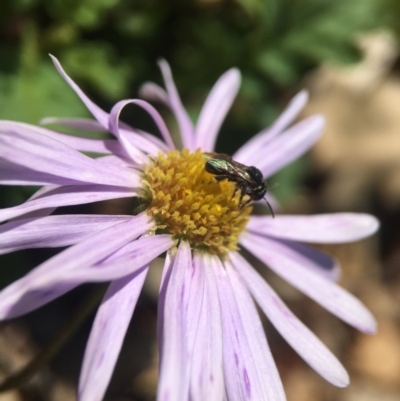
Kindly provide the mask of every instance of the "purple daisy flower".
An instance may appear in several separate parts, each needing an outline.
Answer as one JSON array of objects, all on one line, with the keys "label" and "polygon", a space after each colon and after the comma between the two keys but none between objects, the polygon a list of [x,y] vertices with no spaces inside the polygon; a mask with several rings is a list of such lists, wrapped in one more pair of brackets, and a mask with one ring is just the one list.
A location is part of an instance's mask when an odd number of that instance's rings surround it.
[{"label": "purple daisy flower", "polygon": [[[90,131],[110,131],[116,139],[97,140],[71,136],[41,127],[10,121],[0,121],[0,183],[8,185],[37,185],[42,187],[27,202],[0,211],[0,254],[27,248],[70,246],[0,292],[0,319],[9,319],[25,314],[51,301],[84,282],[112,281],[96,314],[85,353],[79,386],[79,401],[99,401],[104,396],[128,326],[151,261],[167,251],[160,290],[158,327],[159,333],[160,367],[158,401],[285,400],[284,391],[255,306],[254,299],[280,333],[308,364],[333,385],[343,387],[350,383],[347,372],[337,359],[305,325],[297,319],[273,290],[239,252],[240,244],[276,273],[344,321],[365,333],[376,331],[376,321],[362,303],[335,283],[340,269],[333,258],[302,243],[341,243],[362,239],[374,233],[380,224],[372,215],[345,213],[309,216],[253,216],[251,204],[240,209],[240,190],[232,197],[238,183],[220,180],[206,171],[204,153],[213,152],[218,131],[237,93],[240,82],[240,72],[234,68],[222,75],[209,94],[195,126],[183,107],[167,62],[160,63],[167,90],[148,82],[141,89],[142,97],[164,103],[171,109],[179,125],[182,150],[176,148],[166,125],[154,107],[142,99],[119,101],[108,114],[90,101],[53,58],[56,68],[96,119],[46,119],[45,123],[53,122]],[[321,135],[324,124],[322,116],[313,116],[292,125],[307,100],[307,93],[300,92],[274,124],[254,137],[233,155],[233,160],[248,166],[256,166],[264,177],[268,177],[306,152]],[[135,215],[51,215],[54,208],[122,197],[140,197],[143,211]],[[160,131],[163,140],[119,122],[120,111],[128,104],[138,105],[150,114]],[[102,157],[93,160],[80,151],[101,153]],[[277,209],[275,200],[268,194],[266,199]]]}]

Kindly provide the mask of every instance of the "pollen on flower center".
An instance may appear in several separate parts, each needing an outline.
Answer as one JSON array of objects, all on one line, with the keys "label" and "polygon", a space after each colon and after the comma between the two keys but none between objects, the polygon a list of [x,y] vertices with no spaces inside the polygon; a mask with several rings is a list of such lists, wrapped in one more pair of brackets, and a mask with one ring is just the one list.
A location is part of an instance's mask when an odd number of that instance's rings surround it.
[{"label": "pollen on flower center", "polygon": [[233,197],[235,183],[224,180],[218,182],[213,175],[205,171],[205,159],[199,150],[192,153],[185,149],[181,151],[176,150],[160,154],[151,161],[144,169],[143,181],[145,185],[144,191],[149,203],[147,213],[154,218],[158,229],[169,232],[178,240],[184,239],[188,241],[192,248],[201,249],[214,254],[223,255],[237,248],[238,237],[248,222],[252,208],[248,206],[242,209],[238,208],[239,198],[239,192]]}]

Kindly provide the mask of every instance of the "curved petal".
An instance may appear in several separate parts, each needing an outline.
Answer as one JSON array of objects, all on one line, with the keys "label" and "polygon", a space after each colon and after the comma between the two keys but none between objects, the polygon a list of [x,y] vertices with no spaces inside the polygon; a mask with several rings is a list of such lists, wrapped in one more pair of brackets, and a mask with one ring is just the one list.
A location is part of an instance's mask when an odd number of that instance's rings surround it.
[{"label": "curved petal", "polygon": [[94,233],[102,230],[120,222],[128,220],[131,216],[82,215],[56,215],[39,218],[26,218],[0,225],[0,254],[4,254],[23,249],[33,248],[60,247],[68,246],[76,243]]},{"label": "curved petal", "polygon": [[[59,62],[54,56],[50,55],[55,66],[58,71],[62,77],[75,92],[85,105],[91,113],[101,125],[104,129],[108,131],[109,127],[109,114],[107,113],[91,101],[75,83],[65,72],[61,66]],[[141,106],[146,109],[156,122],[160,129],[160,123],[159,121],[161,118],[156,111],[151,108],[146,102],[142,102],[148,106]],[[144,144],[147,140],[144,138],[140,138],[140,136],[136,136],[134,140],[137,140],[137,146],[141,149],[140,143]],[[163,136],[165,134],[164,129],[162,132]],[[146,145],[151,145],[150,140],[148,144]],[[166,140],[168,145],[170,143]],[[161,124],[162,127],[163,120]]]},{"label": "curved petal", "polygon": [[[150,116],[153,120],[158,128],[165,142],[171,150],[175,148],[169,131],[164,121],[161,116],[158,112],[152,105],[145,101],[138,99],[129,99],[120,101],[114,105],[111,111],[109,121],[109,129],[114,135],[120,139],[125,139],[125,132],[121,129],[119,129],[119,117],[120,113],[125,106],[129,104],[133,104],[138,106],[145,110]],[[131,146],[127,149],[127,143],[124,140],[123,145],[127,151],[128,149],[131,150],[132,144],[130,144]]]},{"label": "curved petal", "polygon": [[117,137],[127,153],[131,159],[138,163],[146,163],[148,160],[147,156],[136,147],[126,136],[123,130],[119,129],[119,117],[122,110],[126,105],[131,103],[131,101],[121,101],[114,105],[110,113],[109,126],[110,131]]},{"label": "curved petal", "polygon": [[2,222],[37,210],[65,206],[91,203],[99,201],[135,196],[138,193],[133,189],[118,187],[95,185],[80,185],[78,186],[67,186],[59,187],[55,186],[45,187],[46,192],[36,196],[35,198],[17,206],[0,209],[0,222]]},{"label": "curved petal", "polygon": [[[91,183],[105,185],[110,185],[128,187],[137,186],[139,180],[134,176],[129,169],[120,167],[108,168],[102,167],[96,160],[86,156],[71,148],[64,144],[45,135],[38,135],[27,127],[16,126],[8,131],[5,130],[0,133],[0,157],[9,162],[20,165],[28,169],[75,181],[78,183]],[[54,183],[54,180],[48,183]]]},{"label": "curved petal", "polygon": [[246,260],[237,253],[233,253],[231,256],[233,263],[255,299],[271,322],[279,332],[297,353],[315,370],[328,381],[333,384],[340,387],[346,387],[349,383],[349,376],[344,368],[333,354],[322,343],[287,307],[272,289],[258,273],[250,266]]},{"label": "curved petal", "polygon": [[252,216],[246,228],[252,232],[264,235],[290,240],[318,243],[342,243],[360,240],[373,234],[379,229],[379,222],[374,216],[360,213],[333,213],[308,216],[300,216],[280,215],[273,219],[262,216]]},{"label": "curved petal", "polygon": [[254,152],[262,148],[270,141],[285,130],[297,117],[308,101],[308,92],[304,90],[300,92],[292,99],[287,107],[273,124],[269,127],[256,135],[248,141],[234,154],[233,159],[246,165],[252,165],[253,163]]},{"label": "curved petal", "polygon": [[160,297],[165,296],[159,305],[163,305],[163,309],[158,312],[164,315],[162,321],[164,325],[161,329],[162,333],[162,352],[160,356],[160,373],[157,397],[157,401],[170,401],[187,400],[189,392],[189,373],[187,355],[188,344],[187,343],[185,318],[181,315],[186,311],[188,298],[185,286],[185,271],[191,266],[192,262],[190,246],[182,240],[176,255],[172,262],[172,267],[167,267],[170,271],[168,282],[165,293],[160,293]]},{"label": "curved petal", "polygon": [[[222,332],[220,310],[217,288],[213,271],[211,267],[206,263],[203,253],[196,252],[194,256],[194,262],[200,285],[195,286],[199,293],[192,291],[191,308],[192,313],[188,313],[188,330],[195,333],[194,343],[190,345],[191,353],[190,372],[190,401],[222,401],[224,393],[224,382],[222,364]],[[194,326],[196,330],[190,330]]]},{"label": "curved petal", "polygon": [[200,147],[204,152],[209,152],[214,150],[217,136],[222,123],[234,100],[240,87],[241,77],[239,70],[232,68],[223,74],[216,83],[209,94],[200,113],[196,126],[196,142],[195,147],[196,149]]},{"label": "curved petal", "polygon": [[256,400],[277,401],[286,399],[278,372],[269,349],[259,316],[251,297],[228,261],[224,263],[225,270],[218,258],[213,258],[211,262],[218,285],[218,291],[220,300],[224,346],[223,356],[225,384],[227,395],[230,401]]},{"label": "curved petal", "polygon": [[306,269],[302,266],[315,263],[284,244],[282,241],[277,241],[252,234],[246,233],[241,236],[241,243],[252,253],[280,276],[328,310],[349,324],[366,333],[374,333],[376,330],[376,322],[372,315],[362,303],[352,295],[333,282],[326,279],[308,269]]},{"label": "curved petal", "polygon": [[[22,278],[13,283],[0,292],[0,318],[3,319],[16,317],[29,312],[47,303],[87,280],[87,269],[108,256],[149,229],[153,225],[148,216],[142,214],[120,223],[114,225],[104,230],[94,234],[43,263]],[[95,281],[99,280],[100,270],[92,268],[91,278]],[[126,275],[133,271],[126,270]],[[106,280],[111,279],[108,275]]]},{"label": "curved petal", "polygon": [[149,101],[159,102],[169,107],[169,101],[168,96],[165,90],[161,87],[153,82],[148,81],[150,82],[147,82],[143,83],[139,89],[139,95],[140,97]]},{"label": "curved petal", "polygon": [[98,122],[108,131],[108,113],[107,113],[91,101],[83,92],[78,86],[66,73],[57,59],[52,54],[50,56],[57,70],[62,77],[75,92]]},{"label": "curved petal", "polygon": [[[196,149],[194,141],[194,127],[192,122],[190,119],[188,114],[182,104],[179,94],[175,85],[169,64],[165,60],[161,59],[158,63],[162,73],[167,91],[168,99],[168,104],[175,116],[178,123],[181,134],[183,145],[183,147],[192,150]],[[154,94],[154,87],[153,92]]]},{"label": "curved petal", "polygon": [[105,392],[110,380],[116,362],[130,321],[145,279],[148,271],[148,265],[139,271],[121,279],[112,282],[109,287],[98,310],[94,321],[86,348],[79,383],[78,397],[80,401],[97,401],[103,399]]},{"label": "curved petal", "polygon": [[[144,131],[128,127],[130,126],[119,121],[119,129],[130,142],[140,150],[146,153],[156,154],[161,150],[166,150],[169,148],[160,139]],[[44,125],[47,124],[58,124],[63,126],[82,130],[92,132],[103,132],[107,130],[96,120],[80,118],[53,118],[49,117],[41,120],[40,123]],[[102,142],[113,145],[113,147],[109,149],[114,153],[125,155],[125,154],[118,141],[112,140],[93,140],[85,138],[77,138],[82,140],[82,141]],[[52,133],[51,136],[57,139],[57,135],[61,138],[63,143],[73,142],[74,136],[55,133]],[[82,149],[69,145],[74,148],[81,150],[88,150],[86,149]],[[118,143],[118,147],[113,144]],[[115,151],[111,150],[115,147]],[[65,139],[62,137],[68,137]]]},{"label": "curved petal", "polygon": [[255,165],[262,172],[264,177],[268,177],[295,160],[305,153],[319,138],[322,134],[325,123],[323,116],[312,116],[298,123],[276,138],[265,146],[260,148],[255,148],[252,160],[252,165]]}]

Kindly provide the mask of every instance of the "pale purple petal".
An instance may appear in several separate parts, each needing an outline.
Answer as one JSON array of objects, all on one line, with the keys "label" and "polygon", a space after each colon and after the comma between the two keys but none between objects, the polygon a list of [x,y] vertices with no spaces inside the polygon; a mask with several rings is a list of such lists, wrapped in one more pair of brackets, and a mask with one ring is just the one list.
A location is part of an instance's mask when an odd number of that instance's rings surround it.
[{"label": "pale purple petal", "polygon": [[204,264],[203,266],[201,256],[198,253],[193,255],[191,263],[185,270],[184,284],[185,288],[185,297],[184,304],[186,309],[182,311],[182,319],[185,323],[186,327],[186,335],[188,347],[188,357],[191,358],[191,354],[196,344],[196,340],[198,328],[198,319],[202,306],[205,287]]},{"label": "pale purple petal", "polygon": [[0,185],[29,186],[39,186],[51,184],[52,185],[68,185],[77,184],[77,181],[70,179],[57,176],[44,172],[40,172],[32,170],[29,168],[12,163],[6,160],[0,159]]},{"label": "pale purple petal", "polygon": [[137,186],[139,181],[136,174],[132,174],[130,170],[119,167],[112,168],[107,168],[103,167],[93,159],[84,155],[64,144],[45,135],[39,135],[27,128],[16,127],[9,131],[2,131],[0,134],[0,157],[12,163],[17,164],[36,171],[76,181],[78,183],[92,183],[106,185],[111,185],[129,187]]},{"label": "pale purple petal", "polygon": [[254,150],[257,150],[263,147],[270,141],[285,130],[288,126],[292,124],[306,104],[308,100],[308,92],[304,90],[296,95],[291,101],[287,107],[273,124],[269,127],[256,135],[248,141],[234,154],[233,158],[239,162],[248,165],[254,164],[253,163]]},{"label": "pale purple petal", "polygon": [[[129,104],[133,104],[141,108],[146,111],[153,120],[160,132],[165,142],[171,150],[175,148],[169,131],[164,121],[161,116],[158,112],[152,105],[147,102],[143,100],[137,99],[129,99],[127,100],[123,100],[119,102],[114,105],[110,114],[109,124],[109,128],[112,133],[119,138],[123,135],[124,131],[119,129],[118,125],[119,121],[119,115],[123,108],[124,107]],[[127,144],[123,143],[124,147]]]},{"label": "pale purple petal", "polygon": [[214,269],[220,301],[224,347],[223,356],[225,384],[227,395],[230,401],[260,400],[273,401],[282,401],[286,399],[278,372],[269,349],[259,316],[250,295],[227,261],[224,268],[218,258],[212,258],[211,264]]},{"label": "pale purple petal", "polygon": [[[328,254],[312,247],[308,245],[297,242],[287,241],[282,241],[285,245],[293,251],[294,255],[298,255],[299,257],[304,259],[300,259],[302,264],[303,268],[308,269],[310,272],[318,274],[321,277],[334,282],[338,282],[340,278],[341,274],[341,268],[338,261]],[[305,259],[309,263],[303,264],[301,261]]]},{"label": "pale purple petal", "polygon": [[138,164],[135,164],[133,161],[128,158],[126,158],[114,155],[105,155],[107,156],[103,156],[96,158],[97,163],[102,163],[102,165],[107,166],[113,165],[114,166],[122,166],[126,168],[130,168],[135,170],[133,170],[135,174],[139,174],[137,170],[139,170],[143,167]]},{"label": "pale purple petal", "polygon": [[[116,277],[123,274],[123,263],[129,264],[129,259],[135,259],[135,263],[141,266],[154,259],[161,253],[164,252],[173,247],[175,242],[171,235],[172,234],[146,234],[136,240],[130,242],[103,260],[97,263],[94,267],[107,268],[110,272],[105,274],[112,274]],[[125,270],[130,269],[130,267],[126,267]],[[121,274],[117,272],[121,269]]]},{"label": "pale purple petal", "polygon": [[326,347],[287,307],[268,284],[265,281],[248,263],[244,258],[237,253],[232,253],[231,258],[233,263],[255,299],[271,322],[279,332],[285,339],[308,364],[322,376],[331,383],[340,387],[346,387],[349,383],[349,378],[347,372],[337,359]]},{"label": "pale purple petal", "polygon": [[279,275],[332,313],[359,330],[368,333],[374,333],[376,330],[376,322],[372,315],[362,303],[352,295],[333,282],[326,279],[303,267],[313,262],[284,244],[282,241],[277,241],[263,237],[254,234],[244,233],[241,238],[241,242],[247,249]]},{"label": "pale purple petal", "polygon": [[[58,61],[54,56],[50,55],[56,68],[65,81],[66,81],[79,97],[83,102],[88,109],[104,129],[108,131],[109,127],[109,114],[93,103],[74,82],[65,72]],[[141,105],[153,118],[160,129],[163,135],[166,135],[166,141],[169,146],[170,144],[168,137],[163,126],[164,122],[155,109],[145,102]],[[138,135],[134,137],[137,141],[138,148],[144,150],[141,146],[151,145],[151,141],[145,140],[147,139]]]},{"label": "pale purple petal", "polygon": [[52,214],[56,208],[45,208],[47,209],[42,209],[30,212],[30,213],[25,214],[22,216],[18,216],[14,218],[9,220],[9,222],[16,221],[22,219],[35,218],[46,217]]},{"label": "pale purple petal", "polygon": [[114,105],[111,111],[109,121],[109,128],[112,133],[117,137],[124,148],[129,157],[137,163],[146,163],[148,160],[147,156],[136,147],[130,139],[126,137],[124,130],[120,129],[119,124],[119,117],[122,110],[127,104],[134,103],[134,101],[127,100],[125,101],[121,101]]},{"label": "pale purple petal", "polygon": [[141,290],[148,270],[148,265],[141,270],[135,273],[111,283],[97,312],[86,348],[79,383],[79,389],[78,394],[79,401],[97,401],[102,400],[112,374],[116,362],[121,349],[124,338]]},{"label": "pale purple petal", "polygon": [[[190,345],[191,353],[191,368],[190,401],[222,401],[224,393],[224,383],[222,363],[222,332],[220,311],[218,295],[214,274],[211,267],[206,263],[203,252],[195,252],[194,257],[195,274],[198,278],[199,282],[195,287],[199,293],[195,291],[191,291],[192,298],[189,304],[193,313],[188,313],[188,329],[189,333],[195,332],[194,344]],[[195,330],[191,329],[195,326]]]},{"label": "pale purple petal", "polygon": [[[194,127],[192,122],[187,112],[183,106],[178,92],[174,82],[171,70],[169,64],[164,60],[160,60],[158,63],[162,73],[167,92],[168,100],[168,104],[175,116],[180,130],[183,144],[183,147],[192,150],[196,149],[194,141]],[[154,94],[154,86],[152,91]]]},{"label": "pale purple petal", "polygon": [[31,212],[42,209],[91,203],[106,200],[135,196],[138,193],[133,189],[118,187],[95,185],[80,185],[78,186],[52,187],[46,187],[46,192],[39,196],[20,205],[8,208],[0,209],[0,222],[6,221],[15,217],[24,215]]},{"label": "pale purple petal", "polygon": [[[0,123],[0,132],[14,130],[25,130],[33,135],[39,134],[47,136],[65,144],[70,147],[77,150],[89,152],[109,154],[110,153],[120,155],[126,155],[120,143],[114,139],[91,139],[68,134],[60,133],[49,129],[20,122],[1,120]],[[94,122],[98,124],[95,120]]]},{"label": "pale purple petal", "polygon": [[42,125],[56,124],[59,125],[89,132],[93,132],[97,133],[106,132],[106,129],[96,120],[91,119],[87,118],[67,118],[51,117],[47,117],[42,119],[39,123]]},{"label": "pale purple petal", "polygon": [[254,148],[254,151],[251,164],[257,167],[262,172],[264,177],[268,177],[300,157],[317,141],[322,134],[325,123],[324,117],[316,115],[308,118],[298,123],[289,129],[284,133],[271,141],[265,147]]},{"label": "pale purple petal", "polygon": [[146,213],[142,213],[136,216],[133,216],[129,219],[118,223],[112,226],[94,234],[77,244],[71,247],[43,263],[40,267],[44,270],[52,270],[62,268],[63,271],[84,265],[88,267],[103,260],[111,255],[126,244],[132,241],[149,230],[154,227],[154,222]]},{"label": "pale purple petal", "polygon": [[139,95],[140,97],[149,101],[159,102],[169,107],[169,101],[168,96],[165,90],[161,87],[153,82],[144,82],[139,89]]},{"label": "pale purple petal", "polygon": [[[131,128],[130,126],[122,122],[119,122],[119,129],[123,132],[125,137],[135,146],[140,150],[146,153],[157,154],[159,150],[168,150],[167,146],[160,140],[156,137],[144,131]],[[96,120],[77,118],[45,118],[39,123],[44,124],[57,124],[68,127],[91,132],[103,132],[107,130]],[[109,150],[113,153],[124,155],[126,154],[117,140],[92,140],[84,138],[77,138],[82,140],[81,143],[87,147],[90,141],[95,144],[91,146],[101,146],[96,143],[104,143]],[[74,143],[73,136],[55,133],[49,134],[56,139],[58,139],[67,144]],[[68,145],[76,149],[101,153],[110,153],[108,152],[99,152],[98,150],[82,149],[80,147]],[[82,146],[76,139],[76,143]]]},{"label": "pale purple petal", "polygon": [[81,215],[57,215],[38,218],[26,218],[0,225],[0,254],[4,254],[18,250],[31,248],[62,247],[71,245],[80,241],[95,232],[102,230],[120,222],[128,220],[131,216],[82,215]]},{"label": "pale purple petal", "polygon": [[65,72],[58,60],[54,56],[50,55],[55,66],[58,71],[62,77],[75,92],[99,123],[108,131],[108,113],[107,113],[91,101],[83,92],[78,86]]},{"label": "pale purple petal", "polygon": [[[148,230],[153,224],[147,215],[143,214],[114,225],[90,236],[86,239],[44,262],[22,278],[14,282],[0,292],[0,319],[12,318],[29,312],[49,302],[85,281],[87,277],[86,271],[91,267]],[[132,273],[127,266],[126,274]],[[98,276],[93,273],[93,281]]]},{"label": "pale purple petal", "polygon": [[205,152],[209,152],[214,150],[217,136],[222,123],[234,100],[240,87],[241,77],[239,70],[233,68],[224,73],[215,84],[207,98],[200,113],[196,126],[196,141],[195,148],[200,148]]},{"label": "pale purple petal", "polygon": [[300,216],[280,215],[273,219],[262,216],[252,216],[246,228],[248,230],[252,232],[279,238],[304,242],[323,243],[343,243],[360,240],[373,234],[379,229],[379,222],[374,216],[360,213],[332,213],[309,216]]},{"label": "pale purple petal", "polygon": [[[143,145],[143,151],[153,154],[157,154],[159,150],[165,151],[166,153],[170,149],[168,145],[163,141],[159,138],[147,132],[140,129],[129,127],[127,129],[123,128],[126,124],[120,123],[120,129],[122,127],[123,131],[127,137],[131,139],[131,141],[136,145],[138,141],[138,137],[145,139],[149,144],[146,145],[146,149]],[[155,149],[159,149],[156,153]],[[139,149],[141,147],[138,145]],[[150,145],[155,145],[155,147],[153,146]]]},{"label": "pale purple petal", "polygon": [[242,279],[229,261],[224,264],[227,272],[231,287],[233,291],[238,309],[240,313],[244,328],[249,341],[250,346],[261,385],[260,389],[267,400],[284,400],[286,399],[282,383],[278,371],[267,342],[265,333],[258,313],[254,304],[253,300],[244,284]]},{"label": "pale purple petal", "polygon": [[148,237],[144,236],[128,244],[103,261],[97,263],[92,266],[86,267],[79,266],[78,268],[63,271],[57,274],[48,275],[46,278],[46,283],[41,282],[41,289],[46,287],[51,288],[61,282],[70,282],[79,284],[86,282],[100,282],[116,280],[138,271],[144,266],[171,248],[175,244],[170,235],[166,234],[161,234]]},{"label": "pale purple petal", "polygon": [[161,298],[165,294],[165,298],[162,302],[163,309],[158,312],[163,314],[162,343],[162,353],[160,356],[160,373],[157,397],[157,401],[178,401],[187,399],[189,392],[189,373],[187,355],[188,344],[187,344],[185,319],[181,318],[186,308],[185,301],[187,301],[187,297],[185,285],[185,270],[188,269],[192,262],[190,246],[186,242],[182,241],[176,254],[173,260],[171,260],[173,264],[172,268],[167,268],[171,271],[168,279],[168,283],[164,294],[159,293]]},{"label": "pale purple petal", "polygon": [[159,290],[158,304],[157,323],[157,334],[158,342],[157,340],[158,350],[158,354],[162,356],[163,352],[164,315],[162,312],[165,308],[166,292],[167,292],[168,284],[171,274],[173,266],[174,252],[171,251],[166,253],[164,264],[161,276],[161,280]]}]

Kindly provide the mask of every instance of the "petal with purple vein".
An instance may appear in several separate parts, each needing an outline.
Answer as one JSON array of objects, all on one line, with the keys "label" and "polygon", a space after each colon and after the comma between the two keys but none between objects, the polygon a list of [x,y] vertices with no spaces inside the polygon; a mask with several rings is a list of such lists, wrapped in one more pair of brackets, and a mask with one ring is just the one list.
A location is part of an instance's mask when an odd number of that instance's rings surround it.
[{"label": "petal with purple vein", "polygon": [[141,290],[148,270],[148,265],[137,272],[118,280],[112,282],[109,287],[98,310],[94,321],[86,348],[79,383],[79,401],[97,401],[103,399],[104,395],[112,374],[116,362],[121,349],[124,338]]},{"label": "petal with purple vein", "polygon": [[187,296],[185,284],[185,272],[191,265],[192,261],[190,245],[182,240],[174,259],[170,259],[172,266],[166,266],[170,273],[164,278],[168,281],[164,293],[160,293],[160,297],[165,296],[160,305],[163,305],[163,310],[159,309],[159,313],[163,314],[162,324],[162,352],[160,356],[160,373],[157,397],[157,401],[179,401],[188,399],[189,391],[189,382],[188,347],[186,333],[185,311],[187,307]]},{"label": "petal with purple vein", "polygon": [[[166,150],[167,148],[164,142],[163,142],[156,137],[146,132],[131,128],[129,125],[119,122],[119,128],[124,134],[126,138],[130,140],[132,144],[145,153],[157,154],[161,150]],[[91,132],[106,131],[106,129],[96,120],[77,118],[45,118],[39,123],[44,124],[58,124],[63,126],[82,130]],[[107,144],[117,142],[119,147],[114,146],[115,150],[111,153],[118,153],[125,156],[125,152],[121,149],[121,145],[115,140],[103,140],[103,142]],[[83,141],[86,138],[78,138]],[[75,149],[85,150],[77,147]],[[71,137],[71,135],[63,135],[67,136]]]},{"label": "petal with purple vein", "polygon": [[105,168],[95,160],[82,154],[66,145],[45,135],[38,135],[28,129],[15,128],[9,131],[2,131],[0,134],[0,157],[12,163],[20,165],[32,170],[76,181],[78,183],[91,183],[105,185],[110,185],[128,187],[132,187],[138,185],[138,179],[137,175],[132,173],[129,169],[121,167]]},{"label": "petal with purple vein", "polygon": [[241,238],[241,243],[252,253],[280,276],[328,310],[349,324],[366,333],[374,333],[376,330],[376,322],[373,316],[363,304],[352,295],[333,282],[326,279],[308,269],[303,267],[311,261],[282,242],[252,234],[244,233]]},{"label": "petal with purple vein", "polygon": [[131,216],[82,215],[56,215],[39,218],[28,218],[10,222],[0,225],[0,254],[4,254],[23,249],[33,248],[60,247],[68,246],[77,243],[93,233],[98,232],[117,223],[130,219]]},{"label": "petal with purple vein", "polygon": [[45,172],[41,172],[33,170],[24,166],[12,163],[6,160],[0,159],[0,185],[27,186],[57,185],[70,185],[77,184],[76,180],[61,177]]},{"label": "petal with purple vein", "polygon": [[67,186],[59,187],[55,186],[43,187],[47,191],[39,196],[20,205],[8,208],[0,209],[0,222],[2,222],[37,210],[65,206],[91,203],[105,200],[122,198],[127,197],[132,197],[138,194],[133,189],[118,187],[95,185],[79,185],[77,186]]},{"label": "petal with purple vein", "polygon": [[218,295],[214,274],[212,267],[206,263],[205,258],[203,253],[197,252],[194,258],[197,270],[202,277],[202,302],[193,297],[191,302],[200,304],[198,313],[188,317],[188,321],[189,331],[191,326],[196,326],[196,335],[193,349],[191,357],[191,374],[190,396],[192,401],[201,401],[205,400],[214,401],[222,401],[224,393],[224,381],[222,363],[222,332],[220,310]]},{"label": "petal with purple vein", "polygon": [[[119,263],[99,265],[95,265],[143,233],[152,225],[147,216],[139,215],[94,234],[43,263],[22,278],[13,283],[0,292],[0,319],[12,318],[29,312],[47,303],[84,282],[93,281],[107,281],[119,278],[129,274],[151,261],[153,256],[136,250],[137,258],[131,256],[129,264],[121,257]],[[147,241],[142,242],[146,251],[152,248],[156,249],[158,245]],[[165,242],[171,241],[167,237]],[[161,250],[166,248],[165,243]]]},{"label": "petal with purple vein", "polygon": [[232,261],[235,267],[239,272],[253,296],[271,322],[284,338],[309,365],[328,381],[333,384],[340,387],[346,387],[349,383],[349,378],[345,369],[331,352],[322,343],[287,307],[272,289],[244,258],[237,253],[231,255]]},{"label": "petal with purple vein", "polygon": [[222,325],[224,345],[223,357],[225,384],[228,397],[230,401],[256,400],[275,401],[286,399],[278,372],[269,349],[259,316],[256,310],[253,300],[230,264],[225,261],[225,268],[218,259],[213,259],[212,264],[216,278],[221,308]]},{"label": "petal with purple vein", "polygon": [[63,143],[72,148],[77,150],[98,153],[103,153],[107,154],[111,153],[120,155],[123,154],[123,149],[117,140],[101,140],[79,137],[74,135],[64,134],[45,128],[20,122],[1,120],[0,123],[0,132],[13,130],[24,131],[32,135],[44,135]]},{"label": "petal with purple vein", "polygon": [[283,239],[317,243],[342,243],[360,240],[373,234],[379,229],[379,222],[373,215],[358,213],[332,213],[330,214],[324,214],[308,216],[300,216],[280,215],[273,219],[262,216],[252,216],[246,228],[252,232]]},{"label": "petal with purple vein", "polygon": [[266,400],[284,400],[286,399],[283,387],[276,365],[269,348],[259,315],[254,304],[253,300],[250,295],[241,278],[230,262],[226,262],[225,266],[230,283],[243,324],[244,329],[246,333],[254,360],[255,369],[259,377],[261,385],[260,389]]}]

